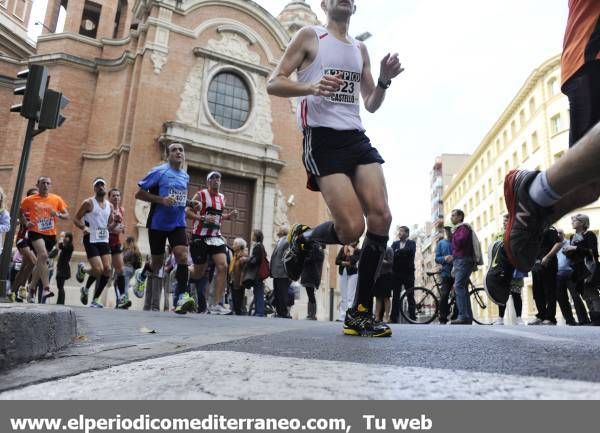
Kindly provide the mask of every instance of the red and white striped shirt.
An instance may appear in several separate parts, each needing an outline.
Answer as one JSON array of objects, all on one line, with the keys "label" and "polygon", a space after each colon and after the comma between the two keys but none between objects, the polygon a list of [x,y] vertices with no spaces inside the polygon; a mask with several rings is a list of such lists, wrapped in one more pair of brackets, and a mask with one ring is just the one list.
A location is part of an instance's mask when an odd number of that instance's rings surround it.
[{"label": "red and white striped shirt", "polygon": [[211,223],[199,221],[198,220],[194,221],[193,233],[202,237],[211,236],[221,236],[221,226],[222,216],[225,205],[225,199],[223,194],[219,193],[212,195],[207,188],[199,191],[200,201],[201,205],[199,210],[200,216],[214,215],[215,221]]}]

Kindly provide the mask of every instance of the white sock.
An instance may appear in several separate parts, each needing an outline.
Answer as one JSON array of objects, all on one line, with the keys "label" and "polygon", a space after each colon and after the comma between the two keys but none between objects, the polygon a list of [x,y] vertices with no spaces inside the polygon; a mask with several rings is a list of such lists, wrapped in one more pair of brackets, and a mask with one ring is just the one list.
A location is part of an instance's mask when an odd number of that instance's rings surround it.
[{"label": "white sock", "polygon": [[539,205],[543,207],[549,207],[553,205],[561,198],[550,186],[547,179],[546,171],[539,173],[530,186],[529,190],[529,194],[533,201]]}]

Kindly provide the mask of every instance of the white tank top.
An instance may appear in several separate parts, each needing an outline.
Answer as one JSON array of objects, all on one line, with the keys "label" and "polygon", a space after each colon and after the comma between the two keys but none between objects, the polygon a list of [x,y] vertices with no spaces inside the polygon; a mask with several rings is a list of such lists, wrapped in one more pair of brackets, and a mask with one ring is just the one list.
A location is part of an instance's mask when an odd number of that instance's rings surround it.
[{"label": "white tank top", "polygon": [[315,31],[318,42],[318,50],[315,60],[306,68],[297,72],[298,82],[318,82],[324,74],[340,74],[344,82],[339,91],[329,97],[315,96],[311,95],[300,98],[297,111],[298,124],[301,129],[308,127],[327,127],[338,130],[357,130],[364,131],[359,111],[360,105],[360,88],[363,66],[363,60],[359,42],[352,38],[350,43],[343,42],[330,34],[327,29],[321,26],[310,26]]},{"label": "white tank top", "polygon": [[104,200],[104,209],[100,205],[94,196],[91,200],[93,204],[93,208],[91,212],[87,213],[84,217],[84,221],[90,232],[90,243],[108,243],[109,238],[108,223],[111,211],[110,201]]}]

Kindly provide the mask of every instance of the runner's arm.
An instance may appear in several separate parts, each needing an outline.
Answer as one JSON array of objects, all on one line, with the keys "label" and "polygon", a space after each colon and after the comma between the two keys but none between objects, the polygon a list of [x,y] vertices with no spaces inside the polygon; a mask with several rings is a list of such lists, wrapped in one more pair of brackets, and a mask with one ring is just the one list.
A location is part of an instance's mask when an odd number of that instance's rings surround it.
[{"label": "runner's arm", "polygon": [[[372,113],[378,110],[385,98],[386,90],[375,83],[372,74],[369,54],[365,45],[360,42],[360,46],[363,57],[363,67],[361,83],[361,92],[364,102],[365,109]],[[389,52],[382,60],[380,70],[379,81],[385,83],[389,82],[404,70],[401,66],[397,54],[390,55]]]},{"label": "runner's arm", "polygon": [[203,204],[202,203],[199,199],[198,194],[196,192],[190,201],[190,203],[193,202],[197,203],[199,207],[198,207],[196,211],[190,206],[186,206],[186,210],[185,210],[187,218],[194,220],[203,221],[202,217],[198,214],[201,212]]},{"label": "runner's arm", "polygon": [[175,203],[175,198],[171,197],[162,197],[151,193],[141,188],[136,192],[135,197],[136,199],[165,206],[170,206]]},{"label": "runner's arm", "polygon": [[289,78],[293,73],[301,68],[304,61],[314,57],[318,48],[315,33],[311,28],[305,27],[295,34],[278,65],[269,79],[267,85],[267,92],[271,95],[282,97],[298,97],[310,95],[321,96],[329,96],[341,86],[342,82],[340,77],[329,75],[323,76],[320,81],[313,83],[300,83]]},{"label": "runner's arm", "polygon": [[85,232],[87,228],[82,220],[86,213],[91,212],[92,208],[93,210],[92,204],[89,199],[84,200],[73,219],[73,222],[76,227]]}]

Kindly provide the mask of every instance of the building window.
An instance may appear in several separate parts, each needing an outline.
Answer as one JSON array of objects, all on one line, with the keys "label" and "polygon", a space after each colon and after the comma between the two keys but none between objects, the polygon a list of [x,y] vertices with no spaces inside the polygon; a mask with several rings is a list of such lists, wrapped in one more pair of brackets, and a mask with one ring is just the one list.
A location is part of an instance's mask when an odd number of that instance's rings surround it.
[{"label": "building window", "polygon": [[506,160],[504,166],[504,170],[505,168],[504,172],[507,173],[509,172],[510,168],[510,164],[508,160]]},{"label": "building window", "polygon": [[250,93],[246,84],[237,74],[230,72],[220,72],[211,81],[208,92],[208,104],[210,112],[216,122],[225,128],[230,129],[238,129],[243,126],[248,118],[250,107]]},{"label": "building window", "polygon": [[513,152],[512,158],[513,168],[517,168],[518,166],[518,155],[516,150],[515,152]]},{"label": "building window", "polygon": [[98,27],[100,20],[102,6],[93,2],[86,0],[83,11],[80,28],[79,30],[79,34],[92,38],[96,38],[97,34]]},{"label": "building window", "polygon": [[492,178],[489,178],[488,181],[488,190],[491,195],[492,192]]},{"label": "building window", "polygon": [[529,108],[530,116],[534,116],[533,115],[536,109],[536,104],[535,97],[531,97],[529,101]]},{"label": "building window", "polygon": [[535,132],[531,135],[531,139],[533,150],[534,151],[538,150],[540,146],[538,137],[537,132]]},{"label": "building window", "polygon": [[520,126],[522,129],[525,125],[526,121],[525,115],[525,112],[522,108],[522,110],[520,110],[519,115],[520,122]]},{"label": "building window", "polygon": [[513,120],[510,125],[511,131],[511,138],[512,136],[513,140],[516,135],[516,122]]},{"label": "building window", "polygon": [[564,151],[563,151],[556,153],[554,156],[554,161],[556,161],[560,159],[564,154]]},{"label": "building window", "polygon": [[554,134],[558,133],[561,129],[561,118],[560,114],[557,114],[550,119],[552,133]]},{"label": "building window", "polygon": [[501,183],[503,180],[502,171],[501,167],[498,167],[497,170],[497,175],[498,183]]},{"label": "building window", "polygon": [[496,142],[496,155],[500,155],[501,150],[500,139],[497,139]]},{"label": "building window", "polygon": [[556,77],[553,77],[548,81],[547,86],[549,96],[553,96],[559,93],[559,86],[558,81]]},{"label": "building window", "polygon": [[508,135],[507,131],[503,131],[503,136],[502,134],[503,140],[503,145],[505,148],[508,144]]},{"label": "building window", "polygon": [[525,142],[523,142],[521,148],[522,155],[522,159],[520,160],[524,161],[528,158],[528,154],[527,143]]}]

